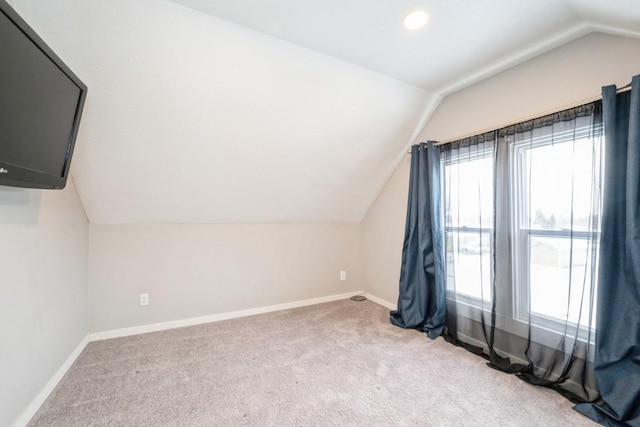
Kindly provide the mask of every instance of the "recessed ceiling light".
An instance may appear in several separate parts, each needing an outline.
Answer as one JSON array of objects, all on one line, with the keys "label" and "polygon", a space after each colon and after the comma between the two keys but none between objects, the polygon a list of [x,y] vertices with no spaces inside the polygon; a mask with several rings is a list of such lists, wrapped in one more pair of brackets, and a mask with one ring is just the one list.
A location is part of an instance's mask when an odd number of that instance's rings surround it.
[{"label": "recessed ceiling light", "polygon": [[427,23],[429,19],[429,15],[425,11],[419,10],[411,13],[406,16],[403,21],[403,25],[406,29],[411,30],[417,30],[423,28]]}]

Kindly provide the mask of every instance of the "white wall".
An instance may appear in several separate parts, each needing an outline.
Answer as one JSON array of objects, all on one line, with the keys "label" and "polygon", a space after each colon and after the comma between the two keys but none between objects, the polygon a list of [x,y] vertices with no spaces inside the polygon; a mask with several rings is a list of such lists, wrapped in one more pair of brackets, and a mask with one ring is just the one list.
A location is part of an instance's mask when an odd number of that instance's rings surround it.
[{"label": "white wall", "polygon": [[[633,75],[640,73],[640,40],[597,34],[591,34],[582,38],[446,97],[421,132],[418,141],[446,140],[481,131],[496,128],[599,95],[601,86],[615,84],[622,86],[628,83]],[[409,154],[407,154],[368,212],[363,221],[363,273],[365,290],[392,303],[397,302],[401,255],[405,223],[409,172]]]},{"label": "white wall", "polygon": [[[90,289],[89,294],[90,330],[98,332],[254,308],[349,292],[361,289],[361,248],[359,224],[350,224],[198,225],[90,225],[89,264]],[[150,306],[138,306],[140,293],[150,293]],[[347,270],[347,281],[339,281],[339,270]]]},{"label": "white wall", "polygon": [[448,140],[484,129],[489,130],[526,119],[593,97],[600,96],[602,86],[611,84],[626,85],[633,75],[640,73],[640,40],[595,33],[588,35],[481,82],[446,97],[420,134],[419,140]]},{"label": "white wall", "polygon": [[40,392],[87,334],[87,257],[88,223],[71,178],[65,190],[47,191],[0,187],[0,426],[10,426]]},{"label": "white wall", "polygon": [[419,128],[418,120],[432,95],[424,90],[365,69],[165,0],[15,0],[16,8],[89,87],[83,125],[74,157],[74,174],[78,179],[78,189],[92,224],[155,223],[359,223],[392,169],[396,154]]},{"label": "white wall", "polygon": [[410,158],[408,153],[402,160],[361,223],[362,229],[363,255],[363,277],[365,290],[371,294],[393,304],[397,302],[402,249],[404,236],[409,180]]}]

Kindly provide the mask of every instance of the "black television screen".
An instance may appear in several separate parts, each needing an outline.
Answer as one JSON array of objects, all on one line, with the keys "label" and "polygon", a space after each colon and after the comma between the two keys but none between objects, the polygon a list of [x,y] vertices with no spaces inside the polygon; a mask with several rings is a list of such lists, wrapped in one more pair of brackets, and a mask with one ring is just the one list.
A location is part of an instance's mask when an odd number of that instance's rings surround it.
[{"label": "black television screen", "polygon": [[37,188],[64,188],[66,182],[87,88],[5,1],[0,0],[0,185]]}]

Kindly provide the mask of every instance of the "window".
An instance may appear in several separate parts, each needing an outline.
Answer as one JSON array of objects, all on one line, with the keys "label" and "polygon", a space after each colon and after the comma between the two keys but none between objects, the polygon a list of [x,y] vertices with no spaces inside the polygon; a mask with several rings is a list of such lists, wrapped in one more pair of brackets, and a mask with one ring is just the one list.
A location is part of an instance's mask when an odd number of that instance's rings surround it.
[{"label": "window", "polygon": [[[601,127],[591,125],[569,126],[561,123],[500,137],[494,132],[494,141],[456,148],[445,148],[441,157],[441,171],[444,199],[445,237],[448,298],[488,311],[487,302],[494,302],[497,316],[504,320],[504,327],[517,334],[524,334],[528,323],[550,330],[567,332],[567,328],[587,330],[595,324],[595,279],[597,271],[601,190],[602,148]],[[495,237],[508,235],[506,244],[496,244]],[[491,295],[494,283],[498,298]],[[498,277],[493,277],[495,270],[500,272]],[[494,225],[494,214],[498,220]]]},{"label": "window", "polygon": [[476,150],[467,148],[450,153],[443,163],[443,172],[445,192],[445,229],[447,272],[447,289],[451,292],[456,292],[459,296],[468,298],[471,303],[491,300],[492,269],[491,264],[493,216],[493,158],[491,149]]},{"label": "window", "polygon": [[535,323],[550,327],[555,323],[586,326],[596,324],[589,316],[595,316],[595,303],[593,313],[588,313],[589,301],[593,296],[591,286],[587,286],[597,274],[597,247],[599,239],[599,214],[601,159],[600,139],[591,137],[589,127],[512,143],[511,159],[513,174],[513,191],[512,200],[514,216],[514,244],[516,311],[517,318],[524,320],[531,314],[535,319]]}]

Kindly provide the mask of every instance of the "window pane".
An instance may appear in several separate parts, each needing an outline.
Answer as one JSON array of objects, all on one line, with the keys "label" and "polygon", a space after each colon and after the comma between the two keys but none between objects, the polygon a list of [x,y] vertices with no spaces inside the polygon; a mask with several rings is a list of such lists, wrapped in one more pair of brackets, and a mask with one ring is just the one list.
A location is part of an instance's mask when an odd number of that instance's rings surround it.
[{"label": "window pane", "polygon": [[517,277],[514,293],[519,296],[517,303],[518,317],[525,320],[532,313],[536,322],[551,328],[562,328],[567,323],[591,328],[595,327],[595,303],[591,304],[591,291],[595,283],[601,189],[601,137],[589,138],[588,128],[576,128],[564,132],[548,134],[515,144],[514,167],[515,171],[513,208],[517,211],[515,228],[516,244],[514,245]]},{"label": "window pane", "polygon": [[525,201],[530,204],[529,215],[522,227],[537,229],[574,230],[585,231],[591,229],[593,224],[597,223],[597,217],[591,213],[599,195],[599,162],[593,162],[600,157],[594,150],[600,146],[586,139],[552,144],[535,147],[524,152],[525,162],[529,170],[529,176],[525,178],[529,185],[529,199]]},{"label": "window pane", "polygon": [[[591,263],[595,263],[595,257],[589,254],[592,252],[587,239],[572,239],[564,237],[548,237],[530,236],[530,292],[531,312],[537,314],[589,327],[595,325],[595,317],[590,322],[589,311],[591,293],[592,273],[596,273]],[[595,303],[593,315],[595,315]]]},{"label": "window pane", "polygon": [[446,249],[447,253],[447,289],[456,293],[488,301],[491,301],[491,274],[490,263],[491,255],[490,232],[486,231],[478,232],[468,232],[451,230],[446,233],[447,241]]},{"label": "window pane", "polygon": [[468,161],[464,160],[445,165],[446,203],[446,225],[456,227],[491,228],[493,223],[493,164],[492,157],[488,156]]},{"label": "window pane", "polygon": [[447,279],[447,290],[478,300],[491,301],[491,230],[493,226],[493,163],[492,148],[485,148],[485,145],[478,145],[451,151],[444,163],[446,243]]}]

